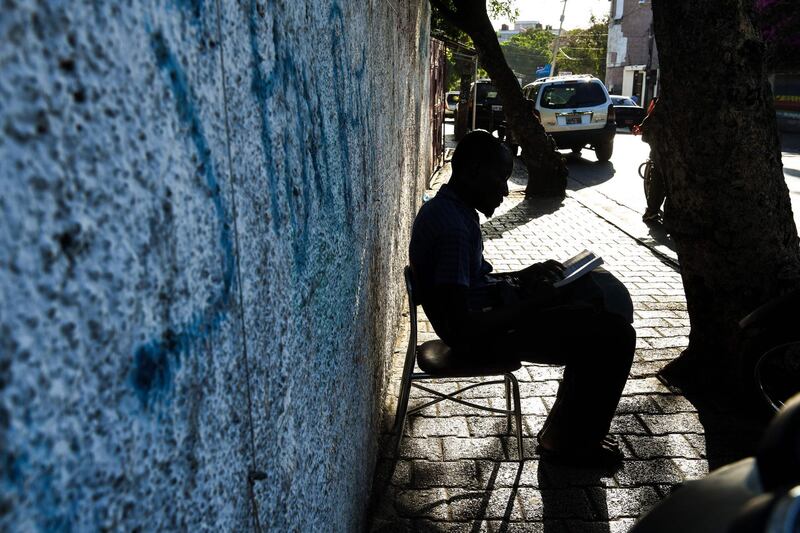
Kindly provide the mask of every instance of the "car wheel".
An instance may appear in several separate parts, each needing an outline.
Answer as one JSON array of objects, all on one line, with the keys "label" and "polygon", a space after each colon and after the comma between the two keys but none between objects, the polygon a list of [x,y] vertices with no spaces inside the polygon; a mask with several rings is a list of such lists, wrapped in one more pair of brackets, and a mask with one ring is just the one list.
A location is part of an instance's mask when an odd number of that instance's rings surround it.
[{"label": "car wheel", "polygon": [[595,146],[595,150],[597,158],[600,162],[605,162],[609,161],[613,153],[613,140],[610,140],[599,143]]}]

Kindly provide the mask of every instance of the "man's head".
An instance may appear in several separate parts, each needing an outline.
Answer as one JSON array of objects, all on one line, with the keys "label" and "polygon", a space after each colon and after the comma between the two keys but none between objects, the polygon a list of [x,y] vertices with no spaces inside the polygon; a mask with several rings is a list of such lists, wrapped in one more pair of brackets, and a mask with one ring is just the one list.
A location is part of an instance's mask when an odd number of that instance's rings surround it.
[{"label": "man's head", "polygon": [[500,141],[485,130],[474,130],[463,137],[456,148],[451,161],[452,171],[450,182],[470,205],[489,217],[502,202],[503,198],[508,195],[507,181],[513,169],[513,159],[509,151],[502,145]]}]

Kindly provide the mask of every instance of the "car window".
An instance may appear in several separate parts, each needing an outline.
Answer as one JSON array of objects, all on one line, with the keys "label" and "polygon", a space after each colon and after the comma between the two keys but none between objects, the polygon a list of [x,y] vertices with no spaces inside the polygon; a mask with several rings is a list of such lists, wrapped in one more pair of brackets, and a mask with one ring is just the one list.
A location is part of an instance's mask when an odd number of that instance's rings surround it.
[{"label": "car window", "polygon": [[549,85],[543,89],[541,101],[541,106],[546,108],[557,109],[572,107],[584,107],[600,105],[606,102],[606,96],[602,87],[597,82],[576,82],[554,85]]},{"label": "car window", "polygon": [[447,94],[446,99],[448,104],[454,104],[458,103],[459,99],[459,94]]},{"label": "car window", "polygon": [[501,103],[499,95],[496,89],[492,84],[482,83],[478,84],[477,91],[477,99],[479,103],[495,104],[499,104]]},{"label": "car window", "polygon": [[614,105],[625,106],[636,106],[635,102],[628,98],[618,97],[614,98],[612,98],[612,102]]},{"label": "car window", "polygon": [[534,101],[535,102],[537,98],[539,92],[541,88],[541,85],[535,85],[531,87],[530,86],[529,93],[527,97],[527,98]]}]

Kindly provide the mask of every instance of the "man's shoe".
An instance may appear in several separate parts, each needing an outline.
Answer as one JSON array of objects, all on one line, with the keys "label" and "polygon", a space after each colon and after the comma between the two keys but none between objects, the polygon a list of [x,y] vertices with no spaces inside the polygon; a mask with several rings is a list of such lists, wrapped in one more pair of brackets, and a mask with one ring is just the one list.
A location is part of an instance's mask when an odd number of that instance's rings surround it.
[{"label": "man's shoe", "polygon": [[659,211],[653,212],[647,210],[641,220],[646,223],[661,223],[661,216]]}]

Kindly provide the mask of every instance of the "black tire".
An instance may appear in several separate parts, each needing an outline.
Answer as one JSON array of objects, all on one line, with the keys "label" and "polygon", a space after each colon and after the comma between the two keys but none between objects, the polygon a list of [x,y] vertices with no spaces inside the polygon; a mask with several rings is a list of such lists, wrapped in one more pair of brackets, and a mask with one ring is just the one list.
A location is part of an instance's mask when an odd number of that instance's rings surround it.
[{"label": "black tire", "polygon": [[641,164],[638,172],[643,179],[643,183],[645,198],[648,205],[649,203],[650,182],[652,178],[652,164],[650,160],[648,160]]},{"label": "black tire", "polygon": [[610,141],[600,143],[595,146],[595,150],[597,158],[600,162],[608,162],[613,154],[613,140],[608,140]]}]

